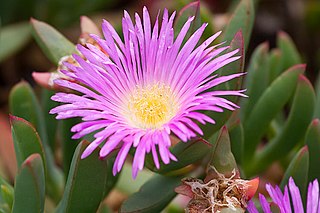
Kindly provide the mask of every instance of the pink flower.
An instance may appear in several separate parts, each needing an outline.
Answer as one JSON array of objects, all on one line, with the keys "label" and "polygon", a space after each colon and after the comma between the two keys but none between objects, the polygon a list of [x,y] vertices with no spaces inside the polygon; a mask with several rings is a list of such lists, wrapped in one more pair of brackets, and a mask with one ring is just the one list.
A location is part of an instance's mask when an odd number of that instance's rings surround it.
[{"label": "pink flower", "polygon": [[[292,177],[290,177],[289,181],[289,191],[288,186],[285,186],[283,194],[278,186],[273,187],[269,184],[266,185],[266,188],[275,206],[277,206],[281,213],[289,213],[294,212],[301,213],[305,212],[303,205],[299,188],[296,186],[294,181]],[[306,213],[316,213],[320,212],[319,186],[317,178],[314,181],[309,183],[308,190],[307,198]],[[267,213],[271,213],[270,203],[266,199],[262,194],[259,194],[259,198],[263,212]],[[259,213],[254,204],[252,200],[248,204],[248,209],[247,209],[249,213]],[[291,200],[289,197],[289,192],[290,190],[290,194]],[[293,209],[290,208],[293,207]]]},{"label": "pink flower", "polygon": [[131,147],[135,149],[133,161],[133,178],[137,175],[138,170],[142,170],[144,166],[145,155],[151,152],[156,168],[160,168],[160,160],[166,165],[172,160],[177,161],[176,157],[170,152],[171,141],[169,135],[173,134],[186,143],[190,138],[203,134],[197,123],[216,123],[213,119],[204,114],[202,110],[221,112],[225,109],[232,110],[237,109],[237,105],[220,96],[224,95],[244,96],[244,90],[236,91],[215,91],[210,89],[220,84],[243,75],[242,73],[225,76],[211,75],[218,69],[238,59],[237,50],[222,54],[229,47],[209,46],[221,33],[218,32],[196,47],[207,24],[203,24],[182,46],[184,38],[190,27],[193,17],[189,18],[175,39],[173,25],[175,11],[170,17],[168,11],[164,10],[161,27],[158,26],[158,18],[152,28],[148,10],[144,7],[142,19],[135,13],[135,25],[125,10],[122,22],[124,42],[108,21],[103,21],[102,28],[104,39],[92,34],[91,37],[98,43],[101,49],[88,43],[86,48],[81,45],[76,46],[86,60],[77,55],[73,56],[79,66],[65,63],[65,66],[74,72],[62,70],[60,71],[76,82],[65,79],[61,79],[54,81],[58,85],[76,91],[76,94],[68,93],[58,93],[53,96],[52,100],[65,103],[51,110],[50,113],[57,113],[57,119],[64,119],[74,117],[82,117],[82,122],[74,126],[71,130],[76,133],[73,138],[80,138],[94,131],[99,131],[94,135],[95,139],[82,154],[82,159],[91,154],[97,147],[101,146],[100,156],[104,157],[117,148],[120,148],[113,169],[114,174],[120,171]]}]

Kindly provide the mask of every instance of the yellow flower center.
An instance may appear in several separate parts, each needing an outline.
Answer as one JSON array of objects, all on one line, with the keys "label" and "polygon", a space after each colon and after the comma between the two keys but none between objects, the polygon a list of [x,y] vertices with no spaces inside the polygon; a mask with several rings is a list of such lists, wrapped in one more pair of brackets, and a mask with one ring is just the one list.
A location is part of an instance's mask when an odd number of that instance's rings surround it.
[{"label": "yellow flower center", "polygon": [[148,129],[155,129],[160,127],[171,119],[175,114],[178,108],[176,103],[173,98],[173,94],[169,86],[167,86],[157,83],[159,84],[150,85],[143,87],[137,86],[134,90],[129,97],[128,105],[127,117],[131,125],[139,128]]}]

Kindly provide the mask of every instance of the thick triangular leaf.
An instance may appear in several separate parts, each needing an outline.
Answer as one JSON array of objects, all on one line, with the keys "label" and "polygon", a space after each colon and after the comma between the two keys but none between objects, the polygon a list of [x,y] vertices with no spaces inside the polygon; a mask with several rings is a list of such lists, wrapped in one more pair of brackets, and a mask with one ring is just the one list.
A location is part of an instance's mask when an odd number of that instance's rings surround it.
[{"label": "thick triangular leaf", "polygon": [[90,143],[83,141],[78,146],[74,154],[71,165],[67,182],[65,190],[62,198],[57,209],[57,213],[90,212],[96,212],[102,199],[103,199],[107,181],[107,161],[99,158],[99,149],[97,149],[88,157],[84,159],[81,159],[81,154]]},{"label": "thick triangular leaf", "polygon": [[70,170],[71,162],[73,158],[74,153],[80,141],[81,140],[72,139],[72,137],[74,133],[70,131],[72,127],[78,123],[79,123],[80,118],[72,118],[70,119],[62,120],[60,123],[59,127],[60,137],[61,137],[62,149],[63,171],[64,169],[65,178],[67,178]]},{"label": "thick triangular leaf", "polygon": [[273,48],[269,54],[268,60],[268,64],[269,72],[268,70],[269,76],[269,84],[271,84],[284,70],[282,70],[281,63],[282,52],[277,48],[274,49]]},{"label": "thick triangular leaf", "polygon": [[30,85],[26,82],[23,81],[14,86],[10,93],[9,100],[10,111],[14,115],[23,118],[31,123],[35,128],[39,134],[42,143],[46,158],[47,173],[47,191],[50,196],[53,200],[57,202],[59,200],[62,193],[64,184],[63,179],[63,174],[55,164],[53,155],[48,143],[46,124],[44,118],[42,110],[34,92]]},{"label": "thick triangular leaf", "polygon": [[306,196],[306,189],[308,181],[308,177],[309,159],[309,152],[307,146],[303,147],[299,151],[291,161],[291,162],[285,173],[280,185],[282,189],[283,189],[286,184],[287,186],[290,176],[294,179],[295,184],[300,188],[300,192],[301,196],[305,198]]},{"label": "thick triangular leaf", "polygon": [[61,34],[55,29],[51,26],[44,22],[39,21],[35,19],[31,19],[30,22],[32,26],[33,31],[33,35],[36,40],[43,51],[50,60],[56,65],[58,65],[58,63],[62,57],[75,53],[75,45],[72,43]]},{"label": "thick triangular leaf", "polygon": [[114,177],[112,170],[113,170],[114,163],[116,158],[116,156],[113,156],[107,159],[107,171],[106,169],[107,177],[107,181],[105,185],[104,196],[104,197],[108,196],[108,195],[118,182],[119,178],[121,173],[117,173]]},{"label": "thick triangular leaf", "polygon": [[305,140],[305,144],[308,146],[309,150],[309,172],[308,179],[309,181],[313,181],[315,179],[320,179],[319,159],[320,153],[320,124],[319,119],[314,119],[311,123],[306,134]]},{"label": "thick triangular leaf", "polygon": [[56,147],[55,141],[56,143],[56,133],[58,121],[55,119],[55,115],[49,114],[49,111],[53,108],[57,106],[58,106],[59,103],[52,100],[51,101],[51,96],[56,92],[42,88],[41,99],[41,104],[44,114],[44,119],[45,125],[46,127],[50,127],[50,131],[47,131],[48,140],[48,144],[53,151],[53,153]]},{"label": "thick triangular leaf", "polygon": [[224,126],[221,130],[221,131],[218,137],[210,162],[210,166],[214,167],[219,173],[227,175],[231,175],[233,171],[237,171],[238,169],[237,164],[231,150],[230,140],[228,130],[226,126]]},{"label": "thick triangular leaf", "polygon": [[311,84],[305,76],[299,75],[298,82],[294,97],[292,106],[287,120],[285,125],[277,136],[265,146],[263,150],[257,154],[257,156],[254,161],[251,165],[254,169],[255,173],[261,171],[271,164],[275,160],[281,159],[287,155],[301,140],[305,135],[307,128],[311,121],[313,113],[315,101],[315,95]]},{"label": "thick triangular leaf", "polygon": [[128,163],[124,163],[119,179],[115,188],[125,194],[130,195],[138,191],[141,187],[143,185],[149,180],[152,178],[153,174],[151,171],[145,169],[141,171],[138,173],[136,178],[134,180],[132,177],[132,164]]},{"label": "thick triangular leaf", "polygon": [[253,108],[262,94],[266,89],[268,85],[268,58],[267,56],[269,47],[267,43],[263,43],[257,47],[253,53],[251,57],[248,69],[248,73],[245,77],[245,82],[244,86],[247,90],[246,94],[250,97],[242,100],[241,98],[241,119],[243,123],[251,112]]},{"label": "thick triangular leaf", "polygon": [[316,104],[314,114],[314,118],[316,118],[320,119],[320,73],[319,73],[317,78],[315,86],[316,96]]},{"label": "thick triangular leaf", "polygon": [[24,161],[18,174],[15,181],[15,188],[13,208],[13,213],[17,213],[26,212],[24,213],[44,212],[45,188],[45,183],[44,170],[41,156],[38,154],[32,154]]},{"label": "thick triangular leaf", "polygon": [[21,81],[13,87],[10,92],[9,99],[9,105],[11,113],[16,116],[20,117],[26,120],[32,124],[36,129],[38,131],[42,141],[45,144],[47,144],[47,137],[46,126],[44,122],[44,119],[42,110],[34,92],[31,86],[26,81]]},{"label": "thick triangular leaf", "polygon": [[267,89],[262,95],[251,112],[247,120],[244,124],[244,134],[245,136],[244,143],[243,167],[249,167],[254,153],[259,142],[269,125],[273,118],[281,111],[284,106],[289,100],[295,90],[298,79],[299,74],[303,73],[305,69],[305,65],[298,65],[291,68],[277,78]]},{"label": "thick triangular leaf", "polygon": [[160,165],[160,169],[157,169],[155,166],[151,155],[147,158],[146,162],[146,166],[153,171],[159,173],[159,174],[174,173],[178,171],[176,171],[196,162],[201,159],[209,153],[212,145],[204,140],[200,138],[196,139],[185,143],[180,141],[177,145],[173,147],[171,151],[174,156],[179,160],[177,162],[173,161],[168,164],[161,163]]},{"label": "thick triangular leaf", "polygon": [[178,33],[179,33],[184,24],[188,19],[190,17],[194,16],[194,19],[187,34],[185,38],[185,40],[189,38],[201,25],[200,8],[200,1],[198,0],[199,1],[195,1],[188,4],[180,10],[175,21],[174,26],[176,35],[174,36],[176,37]]},{"label": "thick triangular leaf", "polygon": [[254,21],[255,14],[254,7],[252,0],[241,0],[232,15],[224,31],[224,36],[223,40],[227,42],[231,40],[236,33],[240,30],[242,31],[244,39],[244,46],[246,47],[248,46],[251,34]]},{"label": "thick triangular leaf", "polygon": [[257,158],[254,161],[253,165],[257,165],[256,166],[257,171],[261,171],[269,165],[275,160],[279,159],[287,155],[301,140],[305,136],[307,128],[311,121],[313,113],[315,100],[315,95],[311,84],[306,77],[300,74],[297,87],[294,97],[292,106],[290,111],[289,116],[284,127],[278,135],[271,141],[267,144],[261,152],[257,154]]},{"label": "thick triangular leaf", "polygon": [[241,164],[242,157],[243,153],[244,145],[244,139],[243,126],[239,119],[238,121],[229,127],[229,131],[231,147],[232,152],[236,160],[237,164]]},{"label": "thick triangular leaf", "polygon": [[277,45],[281,52],[281,69],[284,70],[288,69],[288,68],[297,64],[301,64],[302,62],[301,56],[300,56],[294,43],[287,33],[283,32],[281,32],[278,34],[277,41]]},{"label": "thick triangular leaf", "polygon": [[174,188],[181,184],[181,177],[170,177],[166,176],[156,175],[142,186],[140,190],[132,195],[125,201],[123,203],[121,207],[119,212],[124,213],[134,213],[138,212],[142,213],[157,212],[161,212],[176,195]]},{"label": "thick triangular leaf", "polygon": [[44,168],[46,168],[46,163],[44,151],[40,138],[37,132],[31,124],[25,120],[21,118],[13,116],[10,116],[11,127],[12,131],[12,135],[14,143],[15,150],[18,167],[21,167],[22,163],[32,154],[37,153],[41,156],[43,164],[44,164]]}]

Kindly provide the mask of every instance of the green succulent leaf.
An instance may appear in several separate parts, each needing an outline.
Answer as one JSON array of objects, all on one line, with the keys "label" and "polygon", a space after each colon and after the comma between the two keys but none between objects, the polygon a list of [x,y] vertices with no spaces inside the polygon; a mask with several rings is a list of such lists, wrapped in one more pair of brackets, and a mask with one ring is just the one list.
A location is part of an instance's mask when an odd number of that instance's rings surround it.
[{"label": "green succulent leaf", "polygon": [[268,143],[262,151],[258,153],[256,159],[252,165],[255,169],[255,171],[261,171],[269,165],[275,160],[280,159],[288,154],[301,140],[305,136],[307,128],[311,121],[313,113],[315,101],[315,95],[311,84],[305,76],[300,75],[298,79],[298,83],[294,97],[292,106],[290,111],[289,116],[285,125],[281,131],[273,140]]},{"label": "green succulent leaf", "polygon": [[67,178],[69,173],[72,159],[75,151],[80,141],[81,140],[76,140],[71,138],[74,133],[70,131],[72,127],[78,123],[80,119],[76,118],[72,118],[70,119],[62,120],[60,123],[59,127],[60,137],[61,137],[62,149],[63,157],[62,155],[63,164],[63,168],[65,176],[65,178]]},{"label": "green succulent leaf", "polygon": [[105,186],[104,197],[106,197],[115,186],[117,184],[121,173],[117,173],[114,177],[112,170],[113,170],[113,166],[116,158],[116,156],[113,156],[107,159],[107,172],[106,170],[107,176],[107,181]]},{"label": "green succulent leaf", "polygon": [[[214,33],[218,31],[213,27],[215,27],[213,19],[214,19],[214,17],[209,8],[205,5],[201,4],[200,7],[200,13],[201,21],[202,23],[206,23],[208,24],[203,34],[202,38],[204,39],[208,38],[214,34]],[[219,41],[218,39],[217,41]]]},{"label": "green succulent leaf", "polygon": [[295,90],[298,79],[299,74],[303,73],[305,69],[305,65],[296,65],[285,72],[276,79],[267,89],[261,96],[244,124],[244,147],[243,164],[244,168],[249,165],[257,146],[270,123],[273,119],[281,110],[284,106],[289,100]]},{"label": "green succulent leaf", "polygon": [[55,164],[53,155],[51,150],[48,144],[48,141],[46,125],[42,110],[34,92],[30,85],[26,82],[22,81],[13,87],[10,93],[9,98],[9,105],[11,113],[16,116],[20,117],[30,122],[35,128],[39,133],[45,155],[46,163],[47,171],[46,169],[47,179],[47,191],[50,196],[53,200],[57,202],[62,194],[64,185],[63,175],[59,168]]},{"label": "green succulent leaf", "polygon": [[37,153],[41,156],[44,168],[46,168],[46,163],[44,151],[40,138],[38,134],[32,125],[27,121],[21,118],[13,116],[10,116],[12,134],[14,145],[16,156],[18,167],[22,167],[21,166],[26,159],[32,154]]},{"label": "green succulent leaf", "polygon": [[160,163],[160,168],[158,169],[154,166],[152,155],[148,156],[146,162],[146,166],[151,170],[157,173],[162,174],[167,174],[167,175],[175,173],[178,170],[183,168],[191,164],[196,162],[201,159],[209,153],[212,145],[201,138],[200,138],[193,140],[186,143],[182,142],[180,142],[175,146],[173,147],[171,151],[173,155],[177,157],[178,161],[174,162],[174,161],[169,163],[169,164]]},{"label": "green succulent leaf", "polygon": [[317,78],[315,86],[316,96],[316,104],[314,114],[314,118],[319,118],[320,120],[320,73],[319,73]]},{"label": "green succulent leaf", "polygon": [[200,1],[195,1],[188,4],[180,10],[174,24],[175,33],[177,34],[175,36],[176,38],[178,31],[179,33],[181,29],[188,19],[190,17],[194,16],[194,19],[187,34],[185,38],[185,42],[201,25],[200,8]]},{"label": "green succulent leaf", "polygon": [[280,49],[276,48],[274,49],[272,49],[270,53],[268,58],[268,62],[269,66],[268,65],[269,71],[268,70],[269,75],[269,84],[270,84],[284,71],[286,70],[282,69],[281,64],[282,53]]},{"label": "green succulent leaf", "polygon": [[24,213],[44,212],[45,187],[45,180],[44,169],[42,161],[42,157],[38,153],[30,155],[24,162],[18,174],[15,181],[15,189],[13,207],[12,213],[17,213],[26,212]]},{"label": "green succulent leaf", "polygon": [[67,182],[65,190],[62,198],[59,204],[56,212],[61,213],[86,212],[96,212],[98,208],[100,203],[103,198],[105,191],[107,179],[107,161],[99,159],[99,149],[97,149],[88,157],[84,159],[81,159],[81,155],[85,149],[90,143],[86,141],[82,141],[78,146],[74,154],[71,165]]},{"label": "green succulent leaf", "polygon": [[132,177],[132,164],[128,163],[124,163],[123,167],[119,176],[120,176],[118,181],[116,185],[116,189],[124,194],[130,195],[138,191],[141,187],[143,185],[149,180],[153,177],[153,173],[150,171],[145,169],[139,172],[136,178],[134,180]]},{"label": "green succulent leaf", "polygon": [[319,119],[314,119],[311,123],[307,131],[305,139],[305,143],[308,147],[309,151],[309,173],[308,177],[309,181],[312,181],[317,178],[318,180],[320,177],[319,163],[320,145],[320,124]]},{"label": "green succulent leaf", "polygon": [[212,166],[220,173],[227,175],[232,174],[233,170],[238,170],[237,164],[231,150],[231,146],[230,139],[227,127],[226,126],[222,127],[222,128],[215,144],[215,147],[211,157],[210,164],[210,166]]},{"label": "green succulent leaf", "polygon": [[75,45],[67,39],[55,29],[51,26],[44,22],[39,21],[35,19],[31,19],[30,21],[32,28],[33,35],[39,45],[47,57],[56,65],[58,65],[58,63],[62,57],[75,53]]},{"label": "green succulent leaf", "polygon": [[140,190],[132,195],[126,200],[123,202],[119,212],[124,213],[132,213],[137,212],[142,213],[157,212],[161,212],[169,203],[176,195],[174,188],[181,184],[182,177],[172,177],[166,176],[156,175],[142,186]]},{"label": "green succulent leaf", "polygon": [[231,146],[231,150],[237,163],[240,164],[241,164],[242,157],[243,153],[244,139],[243,126],[239,119],[235,124],[231,125],[229,128],[229,133]]},{"label": "green succulent leaf", "polygon": [[283,32],[279,32],[277,39],[277,45],[281,51],[281,66],[282,70],[285,70],[294,65],[303,63],[302,62],[302,60],[298,52],[296,47],[295,47],[294,43],[287,33]]},{"label": "green succulent leaf", "polygon": [[227,41],[231,41],[234,35],[240,30],[242,31],[244,39],[244,44],[245,48],[248,46],[253,26],[255,14],[253,1],[251,0],[241,0],[237,6],[230,19],[224,31],[224,36],[223,40]]},{"label": "green succulent leaf", "polygon": [[263,43],[257,47],[253,53],[249,63],[248,72],[245,78],[245,82],[244,86],[247,90],[246,94],[250,97],[246,99],[241,99],[241,118],[243,122],[247,119],[255,105],[258,101],[261,96],[268,86],[268,50],[269,48],[267,43]]},{"label": "green succulent leaf", "polygon": [[44,119],[45,125],[46,127],[50,127],[50,131],[47,131],[48,140],[48,144],[51,149],[51,150],[55,150],[56,144],[55,145],[57,129],[58,121],[56,120],[54,115],[50,114],[49,113],[50,110],[56,106],[58,106],[58,102],[53,101],[51,100],[51,96],[55,94],[55,92],[42,88],[41,99],[41,104],[44,114]]},{"label": "green succulent leaf", "polygon": [[280,185],[282,189],[283,189],[286,184],[287,184],[290,177],[294,179],[295,183],[300,189],[301,195],[305,197],[307,184],[308,180],[309,157],[309,155],[308,147],[304,145],[299,151],[291,161],[291,162],[285,173]]},{"label": "green succulent leaf", "polygon": [[21,23],[15,24],[0,28],[0,46],[1,44],[0,53],[0,62],[4,61],[6,59],[13,54],[18,51],[27,44],[31,37],[31,31],[29,23],[23,22]]},{"label": "green succulent leaf", "polygon": [[[244,72],[245,54],[244,39],[242,31],[241,30],[237,32],[236,32],[232,40],[229,45],[229,49],[225,53],[231,52],[235,50],[239,51],[237,55],[241,58],[225,66],[218,70],[220,76],[225,75],[229,75]],[[242,83],[242,78],[237,78],[230,81],[228,81],[224,84],[221,84],[225,87],[221,89],[232,90],[237,90],[241,89]],[[231,99],[229,100],[236,101],[236,96],[235,99]]]},{"label": "green succulent leaf", "polygon": [[47,133],[42,110],[40,105],[33,90],[29,84],[25,81],[21,81],[13,87],[10,92],[9,99],[9,105],[11,113],[16,116],[20,117],[26,120],[32,124],[38,131],[42,141],[45,144],[47,144]]}]

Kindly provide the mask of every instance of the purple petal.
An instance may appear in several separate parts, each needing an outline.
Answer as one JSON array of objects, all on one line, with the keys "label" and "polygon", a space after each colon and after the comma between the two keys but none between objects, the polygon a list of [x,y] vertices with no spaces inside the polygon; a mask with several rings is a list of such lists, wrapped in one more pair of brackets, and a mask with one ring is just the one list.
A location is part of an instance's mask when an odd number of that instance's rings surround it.
[{"label": "purple petal", "polygon": [[291,196],[294,209],[294,212],[304,212],[303,206],[302,202],[299,188],[296,186],[292,177],[290,177],[289,180],[289,188]]},{"label": "purple petal", "polygon": [[260,194],[259,193],[259,198],[261,206],[264,212],[265,213],[272,213],[270,207],[270,205],[266,199],[264,195]]},{"label": "purple petal", "polygon": [[122,146],[122,147],[119,152],[117,156],[116,160],[113,167],[113,175],[114,175],[120,171],[123,165],[129,151],[132,145],[132,140],[131,142],[129,141],[130,142],[125,142]]},{"label": "purple petal", "polygon": [[317,179],[313,180],[315,181],[309,183],[308,189],[307,202],[307,213],[317,213],[318,206],[319,200],[319,185]]},{"label": "purple petal", "polygon": [[278,186],[277,186],[274,188],[269,184],[266,185],[266,190],[267,190],[274,203],[278,206],[281,212],[285,213],[286,211],[285,212],[285,207],[283,203],[283,195],[281,191],[280,191]]},{"label": "purple petal", "polygon": [[247,209],[249,213],[259,213],[259,212],[255,206],[252,200],[251,199],[248,203]]}]

